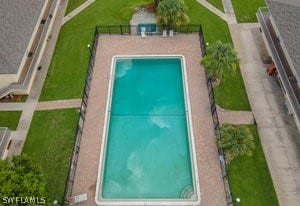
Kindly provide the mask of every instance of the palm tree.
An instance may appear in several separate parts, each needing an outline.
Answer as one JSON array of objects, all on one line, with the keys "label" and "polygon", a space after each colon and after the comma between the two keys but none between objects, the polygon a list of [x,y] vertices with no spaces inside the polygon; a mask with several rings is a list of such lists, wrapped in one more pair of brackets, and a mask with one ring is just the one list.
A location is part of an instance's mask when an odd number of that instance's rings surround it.
[{"label": "palm tree", "polygon": [[237,69],[239,60],[238,60],[236,51],[234,49],[230,43],[223,43],[220,41],[218,41],[213,44],[207,47],[207,55],[202,58],[201,63],[202,64],[203,64],[206,69],[208,76],[215,80],[215,78],[223,79],[224,77],[224,71],[226,70],[230,72],[231,74],[235,74],[235,73]]},{"label": "palm tree", "polygon": [[225,153],[226,160],[229,162],[235,158],[239,156],[245,155],[252,156],[252,152],[255,148],[255,145],[253,137],[251,133],[247,127],[243,126],[233,127],[235,126],[229,125],[224,125],[221,129],[221,138],[217,138],[218,145],[222,147],[224,149]]},{"label": "palm tree", "polygon": [[158,4],[157,11],[157,18],[158,24],[162,25],[165,28],[174,29],[178,28],[181,24],[187,23],[189,22],[189,18],[186,14],[186,8],[183,0],[163,0]]}]

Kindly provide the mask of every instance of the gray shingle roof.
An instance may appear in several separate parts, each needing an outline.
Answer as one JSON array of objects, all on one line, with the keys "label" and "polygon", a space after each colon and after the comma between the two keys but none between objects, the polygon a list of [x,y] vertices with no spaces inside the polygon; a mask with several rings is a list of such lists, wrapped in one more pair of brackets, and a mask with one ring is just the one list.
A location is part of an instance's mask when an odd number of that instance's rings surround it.
[{"label": "gray shingle roof", "polygon": [[300,0],[266,0],[270,11],[273,18],[279,31],[287,50],[299,77],[300,77]]},{"label": "gray shingle roof", "polygon": [[41,12],[43,6],[46,0],[0,0],[0,65],[0,73],[9,74],[16,74],[32,35],[33,31]]}]

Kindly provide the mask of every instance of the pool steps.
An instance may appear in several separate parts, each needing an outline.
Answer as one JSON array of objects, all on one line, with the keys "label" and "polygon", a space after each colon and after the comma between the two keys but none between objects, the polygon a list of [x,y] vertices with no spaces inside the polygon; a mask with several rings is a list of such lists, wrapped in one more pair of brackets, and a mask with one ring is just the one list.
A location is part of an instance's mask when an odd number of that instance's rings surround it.
[{"label": "pool steps", "polygon": [[182,190],[180,194],[180,198],[185,199],[191,199],[194,195],[194,190],[192,185],[189,185],[184,188]]}]

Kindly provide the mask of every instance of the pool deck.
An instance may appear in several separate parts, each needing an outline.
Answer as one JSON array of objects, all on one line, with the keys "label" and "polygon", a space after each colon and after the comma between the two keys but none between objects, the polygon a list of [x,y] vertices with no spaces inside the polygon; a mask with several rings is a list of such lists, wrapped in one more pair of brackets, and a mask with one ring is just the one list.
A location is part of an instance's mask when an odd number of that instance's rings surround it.
[{"label": "pool deck", "polygon": [[72,196],[78,195],[84,193],[88,193],[88,200],[80,205],[96,205],[94,201],[102,136],[107,98],[111,62],[113,55],[166,55],[175,54],[185,56],[188,82],[188,87],[190,96],[191,110],[195,140],[201,197],[201,206],[207,206],[216,205],[221,206],[226,204],[224,188],[222,179],[217,150],[214,137],[213,124],[211,115],[204,71],[203,67],[199,64],[201,54],[198,35],[177,35],[172,37],[150,36],[143,38],[139,36],[100,36],[96,56],[94,70],[83,133],[72,194]]}]

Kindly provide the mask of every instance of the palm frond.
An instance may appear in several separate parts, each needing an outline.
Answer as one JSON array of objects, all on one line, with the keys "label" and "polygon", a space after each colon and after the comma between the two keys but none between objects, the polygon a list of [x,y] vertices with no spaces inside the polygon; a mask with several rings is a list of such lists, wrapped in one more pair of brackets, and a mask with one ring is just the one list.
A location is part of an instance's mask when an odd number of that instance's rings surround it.
[{"label": "palm frond", "polygon": [[228,162],[239,156],[245,155],[252,156],[255,146],[254,139],[250,132],[249,132],[245,126],[233,127],[235,126],[230,125],[226,125],[221,128],[221,137],[223,138],[218,139],[218,145],[222,147],[225,151],[226,158]]},{"label": "palm frond", "polygon": [[[223,43],[220,41],[218,41],[213,44],[207,47],[207,55],[205,55],[210,57],[208,58],[203,57],[205,59],[202,63],[207,70],[209,75],[213,75],[210,77],[216,77],[220,79],[223,79],[224,75],[224,70],[225,70],[229,71],[233,76],[236,72],[238,67],[238,64],[239,60],[238,60],[236,51],[235,51],[230,43]],[[207,62],[211,60],[211,63]],[[211,68],[213,66],[216,68]]]},{"label": "palm frond", "polygon": [[[157,17],[158,23],[162,24],[162,26],[167,27],[171,27],[171,29],[175,29],[179,27],[182,24],[188,23],[189,19],[185,12],[186,12],[186,7],[183,0],[165,0],[160,2],[157,8]],[[165,19],[162,22],[161,19]]]}]

